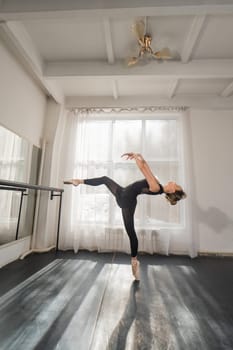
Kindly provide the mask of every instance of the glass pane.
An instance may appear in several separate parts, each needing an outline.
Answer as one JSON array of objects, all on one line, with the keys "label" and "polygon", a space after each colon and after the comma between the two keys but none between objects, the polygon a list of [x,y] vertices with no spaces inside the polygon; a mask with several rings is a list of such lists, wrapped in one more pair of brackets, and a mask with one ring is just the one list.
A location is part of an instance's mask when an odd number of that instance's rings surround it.
[{"label": "glass pane", "polygon": [[157,196],[146,196],[148,197],[146,203],[146,225],[156,225],[156,227],[159,227],[168,226],[172,224],[178,224],[180,221],[180,207],[179,205],[173,206],[172,207],[166,199],[164,195],[159,195]]},{"label": "glass pane", "polygon": [[154,159],[158,160],[169,159],[177,159],[178,152],[177,145],[177,124],[176,120],[147,120],[145,130],[145,155],[146,159]]},{"label": "glass pane", "polygon": [[[83,170],[81,178],[85,179],[89,178],[93,178],[105,176],[109,176],[109,171],[108,167],[103,164],[90,164],[86,166],[85,166]],[[105,185],[95,186],[85,185],[87,186],[80,186],[80,190],[83,195],[85,193],[90,194],[105,193],[109,193],[109,192]],[[78,178],[80,177],[78,176],[74,176]],[[78,174],[78,170],[77,168],[77,172]]]},{"label": "glass pane", "polygon": [[128,152],[139,152],[141,148],[141,137],[142,125],[142,121],[138,120],[121,120],[119,121],[115,121],[113,125],[113,153],[112,151],[114,161],[119,161],[122,154]]},{"label": "glass pane", "polygon": [[79,214],[80,216],[81,221],[93,223],[93,222],[100,223],[107,223],[109,219],[109,195],[107,194],[99,194],[97,195],[93,194],[90,194],[86,195],[81,195],[79,198],[79,207],[82,209]]},{"label": "glass pane", "polygon": [[124,187],[136,181],[144,178],[143,174],[138,170],[137,166],[133,163],[133,164],[128,161],[128,167],[125,163],[125,165],[116,164],[113,170],[113,175],[114,181],[115,181],[120,184],[119,185]]},{"label": "glass pane", "polygon": [[174,181],[178,183],[179,183],[180,176],[179,175],[179,163],[177,162],[171,162],[165,161],[167,162],[148,162],[153,173],[163,185],[167,183],[169,181]]},{"label": "glass pane", "polygon": [[109,121],[94,121],[92,122],[88,122],[87,124],[86,135],[86,142],[88,149],[87,159],[90,161],[105,161],[109,160],[110,151],[109,147],[111,134],[111,122]]}]

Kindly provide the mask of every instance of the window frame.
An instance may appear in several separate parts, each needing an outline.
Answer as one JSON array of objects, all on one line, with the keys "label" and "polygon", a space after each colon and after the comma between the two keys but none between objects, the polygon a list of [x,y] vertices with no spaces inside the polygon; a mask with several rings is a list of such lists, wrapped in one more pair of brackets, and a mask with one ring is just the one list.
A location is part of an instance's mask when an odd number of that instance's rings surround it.
[{"label": "window frame", "polygon": [[[184,183],[184,160],[182,126],[182,112],[152,112],[148,113],[135,113],[105,114],[93,113],[87,123],[94,122],[109,121],[111,122],[110,133],[111,139],[113,139],[114,129],[114,123],[119,120],[142,120],[141,152],[144,156],[146,142],[145,135],[145,126],[147,120],[176,120],[177,124],[177,153],[177,159],[172,160],[170,159],[148,159],[145,157],[151,167],[159,162],[163,163],[167,161],[177,163],[179,170],[178,176],[181,183]],[[113,143],[111,143],[108,154],[108,160],[104,161],[101,161],[101,167],[106,168],[108,176],[112,177],[115,168],[118,166],[129,168],[130,167],[135,167],[136,164],[126,163],[124,159],[119,159],[119,161],[114,161],[112,149]],[[164,222],[164,224],[160,224],[160,228],[179,228],[184,227],[185,222],[184,205],[181,200],[179,212],[179,223],[174,223]],[[113,214],[114,208],[114,199],[109,193],[109,212],[110,212],[108,225],[114,226]],[[145,221],[145,213],[146,209],[144,204],[145,200],[142,200],[140,206],[140,211],[139,216],[143,226],[147,226],[144,228],[149,228],[149,226]],[[99,161],[95,161],[91,163],[98,166]],[[104,190],[102,194],[108,192]]]}]

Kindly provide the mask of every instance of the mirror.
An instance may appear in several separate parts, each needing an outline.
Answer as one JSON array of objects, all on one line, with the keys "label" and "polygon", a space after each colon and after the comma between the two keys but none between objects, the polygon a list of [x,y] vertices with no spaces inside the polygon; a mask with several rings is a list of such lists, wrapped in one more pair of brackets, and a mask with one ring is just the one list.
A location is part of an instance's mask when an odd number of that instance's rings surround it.
[{"label": "mirror", "polygon": [[[41,149],[32,144],[28,141],[5,128],[0,125],[0,179],[12,181],[29,183],[34,185],[38,184],[38,179],[41,157]],[[8,243],[15,240],[32,234],[36,199],[36,191],[32,190],[22,191],[13,189],[11,190],[0,189],[0,245]],[[22,203],[20,221],[18,220],[21,201]]]}]

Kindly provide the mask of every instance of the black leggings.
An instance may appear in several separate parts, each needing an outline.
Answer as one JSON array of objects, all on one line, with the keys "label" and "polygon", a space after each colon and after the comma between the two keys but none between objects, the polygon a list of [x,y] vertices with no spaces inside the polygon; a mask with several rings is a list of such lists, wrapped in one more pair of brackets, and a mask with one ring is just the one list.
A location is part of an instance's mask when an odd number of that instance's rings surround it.
[{"label": "black leggings", "polygon": [[[135,204],[125,208],[121,208],[122,210],[122,215],[125,228],[130,240],[131,254],[132,258],[137,256],[138,246],[138,241],[134,225],[134,215],[136,206],[136,202],[135,200]],[[120,200],[120,199],[123,188],[107,176],[97,178],[87,179],[84,180],[84,184],[94,186],[105,185],[115,197],[117,201],[118,205]]]}]

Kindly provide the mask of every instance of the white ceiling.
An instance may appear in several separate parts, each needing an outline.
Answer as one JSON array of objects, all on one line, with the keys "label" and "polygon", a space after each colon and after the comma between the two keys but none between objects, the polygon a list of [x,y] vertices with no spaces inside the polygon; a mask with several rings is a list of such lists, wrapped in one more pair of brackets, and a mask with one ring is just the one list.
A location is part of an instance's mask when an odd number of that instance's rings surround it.
[{"label": "white ceiling", "polygon": [[[144,0],[98,1],[48,0],[36,1],[0,0],[0,35],[48,95],[52,95],[60,104],[63,100],[69,106],[88,106],[152,105],[156,104],[205,106],[207,108],[233,108],[233,47],[232,43],[233,27],[233,0]],[[126,64],[126,58],[138,53],[138,45],[131,29],[133,23],[141,17],[147,24],[147,30],[152,36],[152,48],[156,51],[164,47],[168,47],[179,56],[179,60],[162,62],[154,61],[144,65],[140,65],[129,68]]]}]

